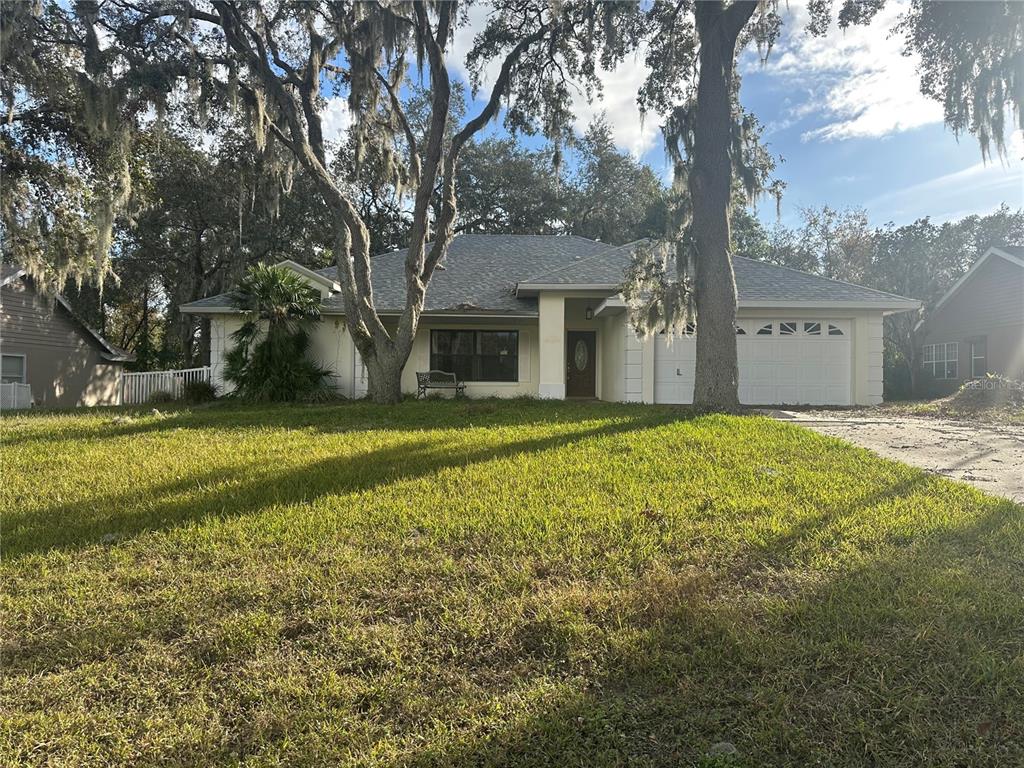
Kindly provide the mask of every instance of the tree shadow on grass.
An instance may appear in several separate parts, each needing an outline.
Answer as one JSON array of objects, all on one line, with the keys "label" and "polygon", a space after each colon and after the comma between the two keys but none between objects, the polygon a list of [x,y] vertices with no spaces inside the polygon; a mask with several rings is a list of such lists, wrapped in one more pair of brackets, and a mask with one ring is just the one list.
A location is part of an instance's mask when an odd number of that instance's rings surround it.
[{"label": "tree shadow on grass", "polygon": [[79,549],[112,538],[118,542],[146,531],[164,530],[212,518],[231,518],[254,514],[273,505],[312,503],[323,496],[354,493],[431,475],[445,469],[562,448],[587,439],[607,437],[664,425],[664,414],[637,412],[635,417],[525,440],[499,442],[465,451],[453,450],[443,438],[426,438],[401,442],[379,449],[342,456],[334,456],[279,471],[267,471],[263,463],[256,462],[189,476],[138,491],[99,496],[84,503],[59,504],[40,510],[7,513],[5,520],[4,552],[7,558],[54,549]]},{"label": "tree shadow on grass", "polygon": [[[716,574],[702,587],[681,586],[666,592],[646,585],[636,603],[660,609],[636,613],[625,622],[636,631],[633,642],[617,645],[583,681],[566,658],[553,659],[534,690],[550,692],[533,697],[519,693],[513,715],[491,729],[469,727],[462,739],[417,747],[408,762],[412,767],[609,765],[697,766],[995,766],[1024,765],[1024,667],[1024,571],[1020,568],[1024,542],[1024,508],[1007,501],[987,500],[985,512],[967,524],[934,530],[857,559],[851,567],[809,580],[766,585],[762,592],[737,596],[733,575]],[[708,747],[723,740],[737,746],[738,758],[709,760]],[[793,544],[815,533],[805,525],[783,540]],[[836,514],[855,515],[864,510],[854,505]],[[894,487],[878,494],[881,499],[900,491]],[[780,561],[788,560],[785,546],[778,551]]]},{"label": "tree shadow on grass", "polygon": [[[174,405],[156,418],[149,407],[111,408],[86,415],[110,417],[101,425],[68,426],[46,431],[25,428],[54,414],[45,410],[22,418],[17,428],[0,429],[0,445],[7,449],[29,444],[43,445],[74,440],[105,441],[141,435],[167,433],[179,430],[243,430],[252,429],[312,430],[333,434],[392,429],[407,431],[427,431],[465,426],[495,427],[577,422],[582,418],[621,417],[623,411],[647,412],[646,418],[656,415],[663,421],[691,418],[694,414],[686,409],[590,401],[572,402],[523,399],[408,400],[398,405],[377,405],[367,401],[348,401],[337,404],[248,404],[240,402],[225,402],[183,410]],[[83,414],[76,412],[67,414],[69,421]]]}]

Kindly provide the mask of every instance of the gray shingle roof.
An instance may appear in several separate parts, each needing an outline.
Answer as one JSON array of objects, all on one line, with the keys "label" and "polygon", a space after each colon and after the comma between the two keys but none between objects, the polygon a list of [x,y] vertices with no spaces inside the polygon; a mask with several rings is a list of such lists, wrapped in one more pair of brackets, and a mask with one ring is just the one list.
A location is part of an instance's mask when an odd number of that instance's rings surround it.
[{"label": "gray shingle roof", "polygon": [[735,255],[733,262],[739,302],[783,301],[806,302],[905,302],[910,300],[900,296],[846,282],[829,279],[797,270]]},{"label": "gray shingle roof", "polygon": [[[537,315],[536,298],[515,295],[517,287],[528,290],[531,285],[618,285],[636,242],[619,247],[574,236],[537,236],[464,234],[454,237],[442,268],[435,272],[427,292],[425,313],[466,312]],[[909,300],[895,295],[737,256],[733,259],[740,302],[858,302],[896,306]],[[404,304],[404,251],[394,251],[373,257],[372,266],[375,305],[381,313],[399,312]],[[185,305],[190,311],[201,313],[203,309],[222,310],[231,308],[226,293]],[[337,293],[324,301],[325,313],[343,313],[342,299]],[[336,270],[331,266],[318,272],[335,280]]]},{"label": "gray shingle roof", "polygon": [[646,240],[639,240],[617,247],[607,248],[594,255],[580,259],[541,274],[519,281],[520,289],[543,285],[620,285],[623,279],[623,273],[633,250]]},{"label": "gray shingle roof", "polygon": [[[613,246],[574,236],[529,236],[462,234],[454,238],[443,263],[444,268],[435,271],[427,291],[425,312],[478,310],[482,311],[536,314],[536,300],[515,297],[516,284],[529,275],[544,273],[607,250],[615,250]],[[371,262],[375,306],[382,312],[400,312],[405,302],[404,250],[377,255]],[[341,297],[337,294],[325,302],[325,309],[343,311]],[[336,278],[336,269],[332,267],[318,272]]]}]

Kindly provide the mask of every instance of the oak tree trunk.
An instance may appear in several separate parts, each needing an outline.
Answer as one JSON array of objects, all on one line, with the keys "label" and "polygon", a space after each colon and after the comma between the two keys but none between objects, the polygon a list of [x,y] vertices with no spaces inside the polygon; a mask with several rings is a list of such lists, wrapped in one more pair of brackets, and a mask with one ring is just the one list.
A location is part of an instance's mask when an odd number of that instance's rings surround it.
[{"label": "oak tree trunk", "polygon": [[734,2],[727,8],[720,2],[701,2],[696,4],[695,13],[700,40],[699,69],[694,135],[693,163],[688,185],[693,211],[692,229],[696,252],[694,284],[697,321],[695,384],[693,403],[698,409],[729,411],[738,410],[738,369],[735,327],[737,295],[730,251],[729,212],[732,176],[730,149],[732,125],[732,81],[737,37],[756,4]]},{"label": "oak tree trunk", "polygon": [[384,357],[378,353],[365,361],[368,377],[368,384],[367,395],[374,402],[380,404],[397,404],[402,400],[401,384],[401,375],[405,360],[399,360],[398,355],[391,355]]}]

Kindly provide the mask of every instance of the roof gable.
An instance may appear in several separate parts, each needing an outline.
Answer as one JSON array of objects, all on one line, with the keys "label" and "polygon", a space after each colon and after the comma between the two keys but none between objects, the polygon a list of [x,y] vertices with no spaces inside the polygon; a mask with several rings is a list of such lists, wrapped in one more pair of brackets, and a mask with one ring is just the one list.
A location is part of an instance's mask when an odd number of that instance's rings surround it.
[{"label": "roof gable", "polygon": [[328,292],[335,292],[340,290],[340,285],[333,279],[333,275],[327,274],[328,270],[315,271],[292,260],[285,260],[276,265],[288,269]]},{"label": "roof gable", "polygon": [[[999,258],[1024,269],[1024,247],[1016,246],[1001,246],[999,247],[990,247],[947,291],[933,307],[932,312],[936,311],[951,299],[991,258]],[[923,320],[915,328],[920,327]]]},{"label": "roof gable", "polygon": [[[76,313],[68,302],[61,294],[56,294],[54,301],[69,316],[85,337],[91,340],[99,346],[103,357],[112,362],[129,362],[135,359],[134,355],[110,343],[96,330],[89,325]],[[19,279],[23,280],[33,295],[38,295],[35,287],[24,269],[18,268],[8,264],[0,271],[0,287],[6,286]]]}]

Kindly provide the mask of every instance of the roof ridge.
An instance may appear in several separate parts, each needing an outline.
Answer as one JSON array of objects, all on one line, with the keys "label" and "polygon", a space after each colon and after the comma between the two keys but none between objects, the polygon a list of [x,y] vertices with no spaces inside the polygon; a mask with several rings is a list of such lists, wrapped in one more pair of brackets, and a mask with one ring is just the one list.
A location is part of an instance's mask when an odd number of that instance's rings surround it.
[{"label": "roof ridge", "polygon": [[907,297],[873,288],[848,281],[830,278],[805,271],[784,265],[781,265],[744,256],[734,253],[733,258],[739,258],[746,261],[778,269],[785,270],[816,279],[849,286],[862,290],[869,291],[888,297],[906,300]]},{"label": "roof ridge", "polygon": [[[598,253],[575,260],[569,263],[516,282],[519,283],[529,283],[539,278],[559,273],[569,269],[594,260],[630,246],[634,246],[639,243],[647,240],[650,238],[641,238],[618,246],[613,246],[609,244],[608,248]],[[603,244],[599,241],[589,241],[595,244]],[[588,240],[579,236],[571,235],[573,237],[579,237],[579,239]]]},{"label": "roof ridge", "polygon": [[[627,243],[622,246],[615,246],[575,234],[531,234],[509,233],[481,233],[461,232],[453,235],[452,241],[460,237],[491,237],[496,238],[500,237],[507,238],[543,238],[566,239],[572,238],[596,245],[603,245],[615,250],[631,243]],[[405,252],[409,248],[395,248],[380,252],[370,255],[371,259]],[[336,263],[313,271],[319,274],[327,270],[335,268]],[[428,248],[432,245],[432,241],[425,242],[423,247]],[[632,243],[641,242],[637,240]]]}]

